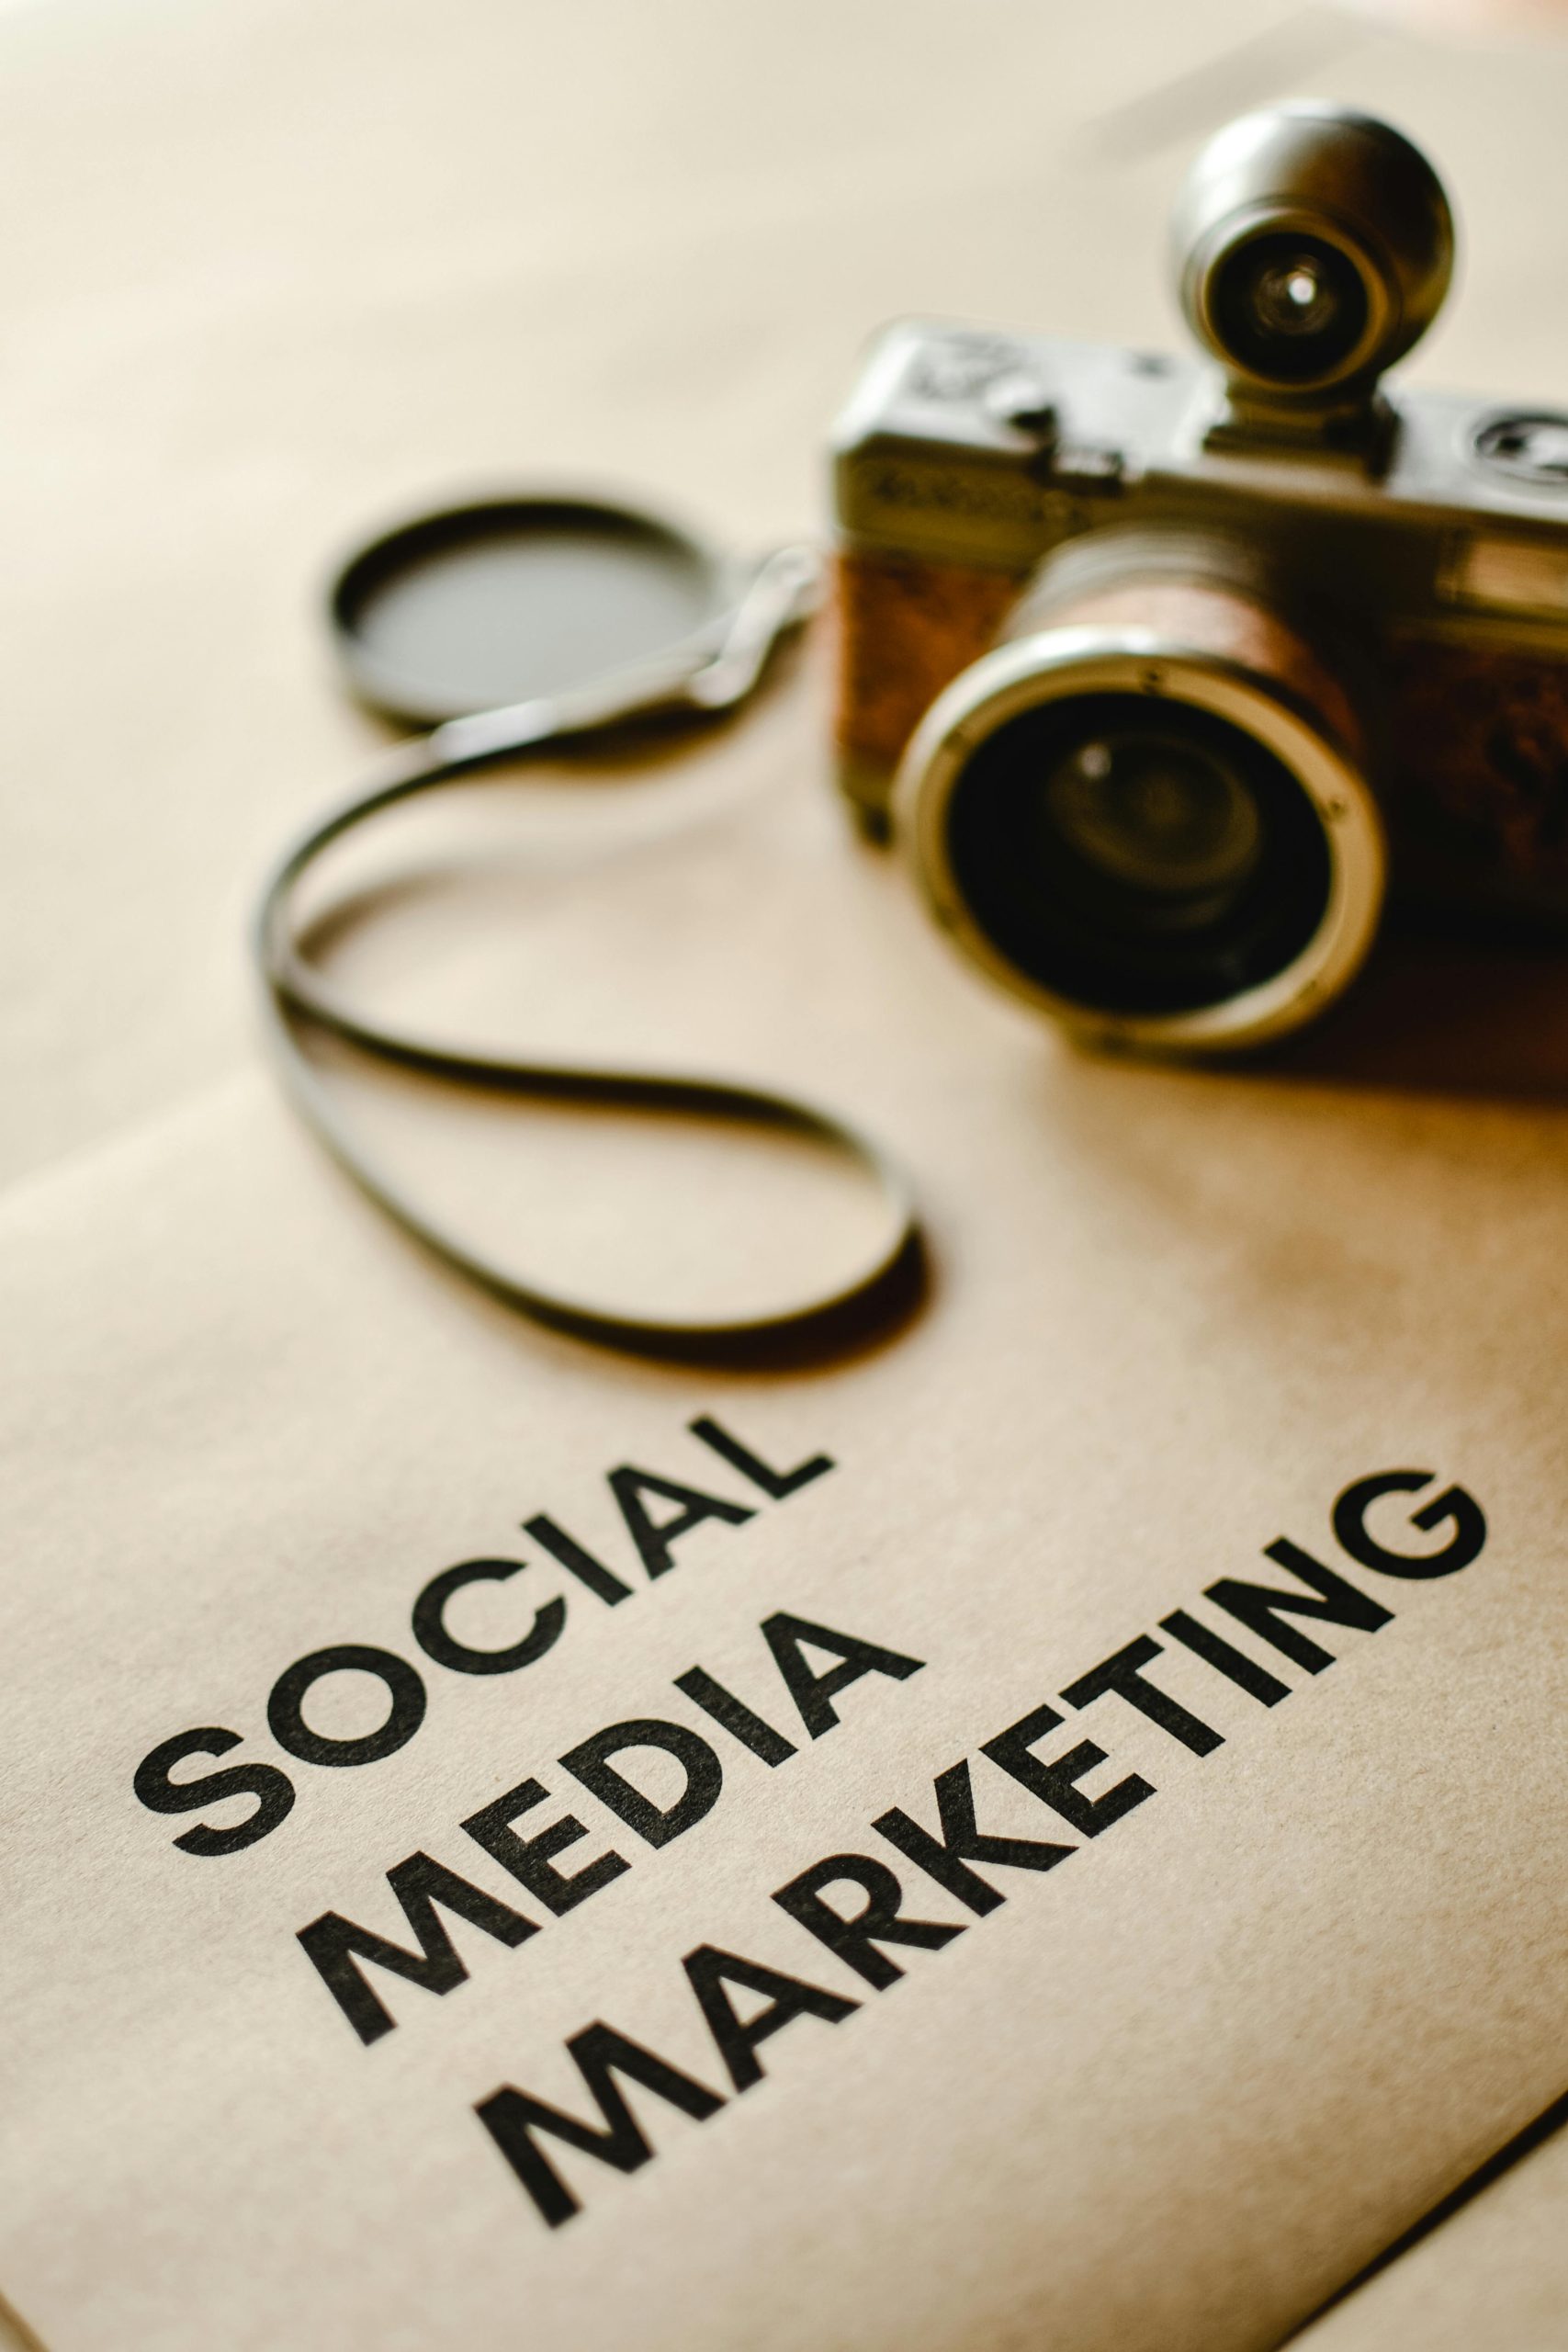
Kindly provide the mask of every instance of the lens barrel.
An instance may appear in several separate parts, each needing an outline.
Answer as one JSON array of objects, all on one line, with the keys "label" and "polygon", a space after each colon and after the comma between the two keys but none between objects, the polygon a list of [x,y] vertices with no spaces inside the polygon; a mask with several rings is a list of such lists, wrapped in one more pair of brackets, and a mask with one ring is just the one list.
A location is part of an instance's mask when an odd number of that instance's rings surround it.
[{"label": "lens barrel", "polygon": [[1122,552],[1095,548],[1093,566],[1050,562],[1015,615],[1008,640],[960,675],[932,707],[906,753],[896,793],[897,827],[933,912],[970,957],[1010,989],[1096,1039],[1175,1051],[1250,1046],[1316,1015],[1352,978],[1371,943],[1382,902],[1385,857],[1377,808],[1361,774],[1360,729],[1345,691],[1305,639],[1251,588],[1192,564],[1187,575],[1143,535]]}]

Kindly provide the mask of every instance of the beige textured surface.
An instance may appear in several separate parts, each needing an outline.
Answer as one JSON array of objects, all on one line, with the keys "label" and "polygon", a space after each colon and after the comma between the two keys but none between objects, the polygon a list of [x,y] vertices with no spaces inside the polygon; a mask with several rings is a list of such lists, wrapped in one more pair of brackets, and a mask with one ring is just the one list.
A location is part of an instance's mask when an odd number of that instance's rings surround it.
[{"label": "beige textured surface", "polygon": [[[1197,134],[1286,77],[1388,106],[1430,139],[1464,197],[1469,283],[1429,361],[1453,378],[1549,393],[1562,369],[1562,326],[1537,291],[1564,64],[1452,53],[1311,12],[1261,41],[1282,10],[1220,0],[1192,6],[935,5],[590,0],[570,9],[479,0],[44,0],[0,17],[0,197],[10,228],[0,260],[0,503],[10,557],[0,580],[8,892],[0,967],[6,1171],[39,1169],[224,1073],[249,1049],[239,924],[256,869],[282,829],[335,786],[372,735],[334,696],[310,593],[334,547],[370,520],[450,484],[549,471],[618,476],[685,502],[739,539],[808,523],[818,509],[818,440],[871,325],[913,307],[1155,342],[1176,331],[1161,273],[1160,211]],[[1196,85],[1179,78],[1242,42],[1241,60]]]},{"label": "beige textured surface", "polygon": [[[818,443],[861,335],[904,308],[1156,342],[1174,332],[1160,275],[1159,212],[1193,139],[1284,78],[1386,107],[1430,142],[1461,193],[1469,265],[1427,373],[1559,394],[1558,190],[1568,57],[1473,51],[1208,0],[1181,8],[66,0],[0,17],[0,656],[6,691],[6,923],[0,943],[8,1425],[26,1444],[3,1607],[16,1701],[3,1732],[12,1818],[28,1868],[8,1934],[0,2282],[52,2348],[840,2344],[933,2351],[1271,2343],[1562,2087],[1559,1473],[1568,1025],[1549,969],[1390,965],[1358,1016],[1273,1079],[1176,1079],[1073,1062],[979,995],[875,862],[848,851],[821,790],[818,714],[788,684],[634,820],[616,786],[577,814],[458,815],[453,854],[506,842],[479,892],[426,892],[361,948],[360,975],[432,1016],[591,1049],[738,1065],[857,1108],[904,1149],[931,1205],[941,1278],[933,1312],[899,1349],[809,1382],[726,1384],[613,1366],[512,1327],[449,1292],[370,1222],[296,1136],[254,1066],[238,928],[257,865],[377,737],[334,695],[309,596],[330,550],[433,488],[541,470],[618,476],[683,501],[739,538],[809,521]],[[558,2244],[531,2235],[466,2105],[502,2072],[539,2071],[597,2007],[674,2041],[669,1962],[699,1933],[746,1943],[771,1885],[1272,1534],[1325,1543],[1323,1510],[1352,1471],[1413,1453],[1495,1504],[1498,1541],[1275,1717],[1242,1712],[1201,1766],[1132,1721],[1113,1742],[1165,1797],[839,2035],[776,2043],[778,2078],[604,2202]],[[481,1945],[475,1984],[360,2052],[293,1951],[289,1930],[325,1901],[373,1902],[380,1870],[702,1650],[739,1674],[770,1605],[864,1616],[930,1670],[793,1768],[791,1804],[750,1792],[665,1858],[605,1920],[511,1957]],[[578,1627],[522,1736],[507,1684],[445,1685],[441,1717],[381,1773],[314,1776],[297,1819],[249,1858],[174,1857],[125,1781],[142,1747],[187,1719],[255,1725],[270,1676],[321,1639],[406,1642],[418,1583],[446,1558],[511,1542],[523,1510],[558,1510],[612,1459],[667,1461],[709,1408],[783,1451],[827,1442],[842,1469],[755,1536],[729,1582],[717,1548],[635,1608]],[[661,1249],[650,1274],[776,1267],[815,1203],[760,1242],[741,1189],[718,1233],[680,1157],[615,1153],[616,1182],[647,1183]],[[523,1196],[546,1239],[629,1252],[646,1227],[602,1207],[592,1134],[530,1147]],[[1452,2239],[1474,2309],[1506,2257],[1538,2310],[1535,2231]]]}]

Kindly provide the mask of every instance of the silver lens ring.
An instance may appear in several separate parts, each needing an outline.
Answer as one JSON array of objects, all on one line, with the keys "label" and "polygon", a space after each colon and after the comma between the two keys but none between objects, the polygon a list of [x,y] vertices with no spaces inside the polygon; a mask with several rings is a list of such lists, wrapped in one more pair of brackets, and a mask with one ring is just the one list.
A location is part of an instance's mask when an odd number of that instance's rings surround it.
[{"label": "silver lens ring", "polygon": [[[930,708],[901,760],[893,802],[897,836],[931,913],[966,956],[998,982],[1091,1041],[1159,1052],[1213,1054],[1255,1046],[1315,1018],[1350,983],[1372,944],[1385,895],[1386,849],[1379,808],[1351,754],[1266,676],[1242,664],[1141,628],[1067,626],[995,649],[960,674]],[[974,753],[1003,723],[1042,704],[1107,692],[1145,695],[1211,714],[1256,739],[1286,767],[1309,801],[1322,829],[1330,867],[1325,904],[1310,939],[1283,967],[1227,999],[1177,1012],[1117,1012],[1055,993],[1004,954],[978,923],[960,888],[950,855],[948,815],[954,792]]]}]

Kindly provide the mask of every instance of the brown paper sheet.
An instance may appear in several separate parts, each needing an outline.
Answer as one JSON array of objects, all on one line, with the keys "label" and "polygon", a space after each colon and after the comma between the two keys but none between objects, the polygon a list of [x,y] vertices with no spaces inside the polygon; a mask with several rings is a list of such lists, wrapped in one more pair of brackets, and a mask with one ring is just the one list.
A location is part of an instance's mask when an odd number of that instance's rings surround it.
[{"label": "brown paper sheet", "polygon": [[[1557,2092],[1562,1817],[1555,1741],[1565,1634],[1559,1588],[1565,1118],[1552,1107],[1356,1084],[1345,1071],[1198,1076],[1080,1061],[958,974],[878,857],[848,849],[809,756],[817,716],[797,684],[739,735],[723,805],[558,895],[554,921],[470,934],[431,987],[444,1019],[521,1023],[614,984],[626,1050],[677,1025],[691,1052],[852,1102],[919,1170],[938,1267],[930,1307],[897,1341],[826,1372],[736,1379],[621,1365],[529,1331],[449,1285],[366,1214],[254,1079],[4,1210],[6,1323],[28,1376],[8,1399],[12,1559],[5,1600],[9,1907],[0,2279],[50,2346],[512,2343],[520,2309],[537,2345],[973,2344],[1236,2347],[1271,2344]],[[550,2230],[473,2112],[504,2083],[584,2115],[565,2040],[599,2018],[725,2098],[703,2122],[633,2090],[654,2157],[626,2176],[568,2149],[558,2167],[583,2211]],[[701,1664],[798,1748],[774,1769],[716,1729],[724,1788],[709,1814],[659,1848],[605,1810],[556,1760],[604,1726],[638,1716],[705,1726],[672,1679]],[[518,1947],[451,1921],[468,1977],[444,1996],[371,1967],[396,2028],[366,2047],[294,1939],[328,1909],[407,1942],[386,1872],[423,1850],[538,1925]],[[350,1770],[291,1761],[267,1732],[267,1692],[295,1659],[349,1642],[419,1662],[429,1713],[397,1754]],[[1329,1532],[1333,1498],[1361,1475],[1408,1465],[1478,1498],[1492,1531],[1472,1566],[1430,1583],[1358,1569]],[[232,1758],[287,1767],[295,1809],[247,1850],[201,1857],[171,1843],[196,1820],[139,1806],[130,1775],[158,1742],[207,1724],[241,1734]],[[964,1931],[875,1990],[770,1900],[776,1889],[840,1849],[896,1864],[913,1917]],[[981,1829],[1080,1848],[1052,1873],[990,1868],[1004,1905],[982,1917],[924,1878],[869,1826],[893,1807],[935,1826],[934,1777],[967,1756]],[[1219,1577],[1292,1583],[1259,1549],[1282,1534],[1394,1612],[1380,1629],[1328,1633],[1334,1666],[1307,1674],[1201,1597]],[[531,1775],[587,1829],[568,1864],[612,1849],[631,1867],[564,1917],[549,1918],[457,1825]],[[1224,1743],[1201,1757],[1112,1693],[1073,1712],[1059,1692],[1181,1609],[1292,1686],[1270,1708],[1168,1643],[1155,1672]],[[840,2016],[801,2015],[758,2050],[763,2078],[736,2093],[682,1967],[705,1944],[807,1980]],[[548,1597],[569,1600],[558,1647],[513,1675],[461,1675],[423,1658],[410,1630],[414,1597],[446,1566],[497,1555],[530,1566],[453,1623],[470,1643],[513,1641]],[[1157,1791],[1089,1840],[980,1750],[1047,1702],[1067,1719],[1038,1755],[1099,1742],[1091,1797],[1142,1776]],[[760,1629],[781,1611],[925,1662],[847,1687],[838,1727],[808,1738]],[[649,1581],[604,1481],[627,1463],[755,1511],[695,1526]],[[713,1414],[776,1466],[826,1451],[835,1468],[771,1504],[686,1429]],[[518,1522],[547,1512],[635,1589],[613,1609],[557,1571]],[[309,1716],[333,1736],[369,1730],[382,1693],[365,1679],[321,1690]],[[1422,1546],[1394,1497],[1370,1521],[1385,1544]],[[493,828],[529,816],[502,787],[480,813],[498,890]],[[648,1167],[654,1230],[692,1204]],[[681,1784],[645,1756],[633,1777],[664,1806]],[[546,1180],[529,1167],[534,1231],[548,1233]]]}]

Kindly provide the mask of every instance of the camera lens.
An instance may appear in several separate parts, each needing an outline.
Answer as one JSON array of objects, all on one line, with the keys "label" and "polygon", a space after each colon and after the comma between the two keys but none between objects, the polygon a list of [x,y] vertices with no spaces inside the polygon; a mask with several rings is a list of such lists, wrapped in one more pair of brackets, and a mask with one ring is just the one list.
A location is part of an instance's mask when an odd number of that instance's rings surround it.
[{"label": "camera lens", "polygon": [[946,863],[968,921],[1012,968],[1054,997],[1103,1012],[1136,1017],[1189,1013],[1241,996],[1290,967],[1318,932],[1328,902],[1332,866],[1321,820],[1303,786],[1275,753],[1233,721],[1189,704],[1115,692],[1068,695],[1027,707],[987,735],[955,779],[946,808]]},{"label": "camera lens", "polygon": [[1352,358],[1366,336],[1370,312],[1367,288],[1348,254],[1311,233],[1276,231],[1254,236],[1236,246],[1219,265],[1210,300],[1213,333],[1234,362],[1257,377],[1282,384],[1302,384],[1334,376]]},{"label": "camera lens", "polygon": [[1279,604],[1244,540],[1129,524],[1069,540],[1047,556],[1010,616],[1004,639],[949,682],[907,745],[894,793],[897,833],[932,911],[957,948],[998,982],[1078,1032],[1157,1050],[1224,1051],[1279,1035],[1319,1012],[1349,983],[1370,946],[1382,906],[1386,859],[1377,803],[1362,767],[1366,735],[1354,702],[1315,642]]},{"label": "camera lens", "polygon": [[1146,728],[1092,735],[1061,759],[1044,782],[1042,820],[1098,884],[1128,893],[1130,909],[1143,899],[1151,925],[1188,924],[1199,920],[1219,894],[1232,889],[1252,871],[1261,846],[1262,826],[1256,798],[1236,766],[1192,742]]}]

